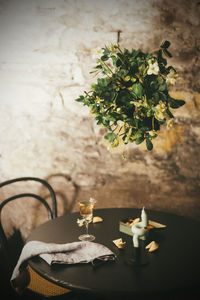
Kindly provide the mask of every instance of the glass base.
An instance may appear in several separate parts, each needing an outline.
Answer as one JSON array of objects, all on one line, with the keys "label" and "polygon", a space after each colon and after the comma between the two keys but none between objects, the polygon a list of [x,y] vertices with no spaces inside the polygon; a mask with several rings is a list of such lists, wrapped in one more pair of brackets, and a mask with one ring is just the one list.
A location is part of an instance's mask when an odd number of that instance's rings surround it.
[{"label": "glass base", "polygon": [[95,238],[95,236],[87,234],[84,234],[79,236],[79,240],[84,241],[93,241]]}]

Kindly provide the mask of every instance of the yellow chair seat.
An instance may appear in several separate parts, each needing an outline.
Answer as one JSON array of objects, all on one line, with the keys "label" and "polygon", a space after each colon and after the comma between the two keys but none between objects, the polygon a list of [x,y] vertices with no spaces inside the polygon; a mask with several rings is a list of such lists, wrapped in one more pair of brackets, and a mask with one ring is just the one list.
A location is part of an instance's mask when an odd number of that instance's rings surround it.
[{"label": "yellow chair seat", "polygon": [[27,287],[28,289],[41,295],[48,296],[56,296],[71,292],[72,291],[68,289],[57,285],[42,277],[37,273],[29,266],[28,265],[28,269],[30,277],[30,282],[28,286]]}]

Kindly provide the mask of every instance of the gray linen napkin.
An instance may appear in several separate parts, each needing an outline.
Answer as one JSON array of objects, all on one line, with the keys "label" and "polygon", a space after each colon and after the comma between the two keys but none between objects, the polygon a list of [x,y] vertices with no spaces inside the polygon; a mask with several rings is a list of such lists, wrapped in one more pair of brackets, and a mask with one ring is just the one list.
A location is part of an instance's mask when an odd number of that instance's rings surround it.
[{"label": "gray linen napkin", "polygon": [[104,245],[92,242],[76,242],[71,244],[76,247],[75,248],[69,251],[53,253],[48,253],[40,254],[40,257],[46,261],[47,263],[51,265],[56,263],[61,264],[70,264],[83,263],[87,263],[91,262],[94,266],[96,260],[104,261],[113,260],[115,259],[115,255],[111,250],[104,246]]},{"label": "gray linen napkin", "polygon": [[62,263],[66,264],[87,263],[91,262],[93,265],[98,260],[103,262],[110,260],[115,260],[116,255],[109,249],[104,245],[92,242],[88,242],[83,241],[63,244],[47,243],[42,242],[38,241],[31,241],[26,244],[23,248],[21,254],[12,274],[11,279],[11,283],[13,287],[20,294],[28,283],[27,278],[28,275],[27,270],[28,259],[35,256],[39,256],[46,261],[49,265],[56,263],[62,264]]}]

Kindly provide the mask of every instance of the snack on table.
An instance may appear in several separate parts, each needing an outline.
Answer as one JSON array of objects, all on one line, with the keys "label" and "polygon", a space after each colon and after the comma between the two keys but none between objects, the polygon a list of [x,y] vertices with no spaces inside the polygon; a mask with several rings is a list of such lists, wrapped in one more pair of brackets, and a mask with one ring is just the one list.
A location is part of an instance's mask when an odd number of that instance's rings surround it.
[{"label": "snack on table", "polygon": [[[137,223],[140,222],[140,218],[136,218],[136,219],[130,219],[130,221],[125,224],[128,224],[129,226],[132,226]],[[130,222],[131,221],[131,222]]]},{"label": "snack on table", "polygon": [[154,227],[152,228],[166,228],[167,226],[163,224],[153,221],[149,220],[149,225],[152,226]]},{"label": "snack on table", "polygon": [[96,223],[103,222],[103,219],[102,218],[98,216],[94,216],[93,219],[93,223]]},{"label": "snack on table", "polygon": [[152,242],[148,244],[145,248],[148,249],[149,252],[153,252],[157,250],[159,248],[159,244],[154,241],[152,241]]},{"label": "snack on table", "polygon": [[127,242],[123,242],[122,239],[123,238],[118,238],[120,239],[113,240],[113,242],[119,249],[123,249],[125,247],[126,243]]}]

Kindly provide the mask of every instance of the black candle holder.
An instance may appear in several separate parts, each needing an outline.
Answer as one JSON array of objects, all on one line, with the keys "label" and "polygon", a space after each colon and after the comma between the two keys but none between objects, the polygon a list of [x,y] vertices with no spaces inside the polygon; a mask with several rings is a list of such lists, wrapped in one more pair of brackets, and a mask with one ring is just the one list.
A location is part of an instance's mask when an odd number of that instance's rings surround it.
[{"label": "black candle holder", "polygon": [[126,264],[130,266],[140,267],[141,266],[147,265],[149,263],[148,258],[144,250],[145,250],[143,245],[138,247],[133,247],[133,252],[132,257],[131,257],[126,260]]}]

